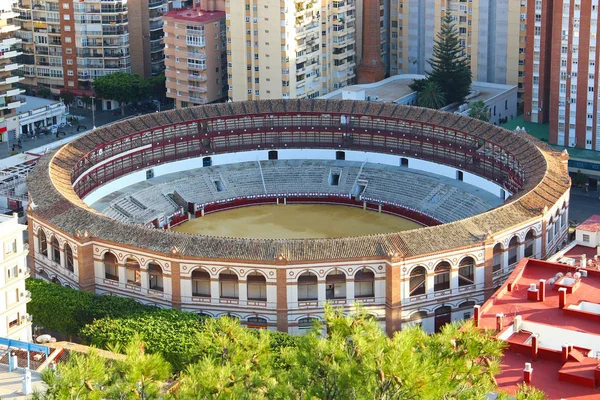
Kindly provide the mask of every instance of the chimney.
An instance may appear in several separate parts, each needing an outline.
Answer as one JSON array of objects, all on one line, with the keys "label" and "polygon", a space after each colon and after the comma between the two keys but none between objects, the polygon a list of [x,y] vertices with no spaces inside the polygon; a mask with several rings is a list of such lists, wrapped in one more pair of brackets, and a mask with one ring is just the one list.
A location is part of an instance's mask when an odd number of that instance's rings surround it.
[{"label": "chimney", "polygon": [[357,84],[363,84],[376,82],[385,79],[385,69],[381,55],[380,18],[380,4],[379,0],[363,0],[363,19],[362,23],[363,27],[362,38],[362,58],[360,64],[357,69]]},{"label": "chimney", "polygon": [[539,282],[539,300],[542,302],[546,301],[545,300],[545,295],[546,287],[545,289],[546,280],[544,279],[540,279]]},{"label": "chimney", "polygon": [[539,335],[537,334],[533,334],[532,336],[532,340],[531,345],[532,343],[531,349],[531,353],[532,361],[536,362],[538,357],[539,341]]},{"label": "chimney", "polygon": [[519,333],[521,329],[522,317],[519,315],[518,315],[514,317],[513,324],[513,332],[515,333]]},{"label": "chimney", "polygon": [[571,348],[571,345],[567,343],[566,343],[562,345],[561,350],[561,358],[562,362],[566,362],[568,360],[568,356],[570,352]]},{"label": "chimney", "polygon": [[539,292],[537,288],[536,284],[532,283],[534,284],[530,284],[530,286],[527,292],[527,299],[530,301],[538,301],[538,298]]},{"label": "chimney", "polygon": [[502,331],[503,327],[503,320],[504,314],[500,313],[499,313],[497,314],[496,315],[496,330],[498,333]]},{"label": "chimney", "polygon": [[475,327],[479,327],[480,321],[480,316],[481,318],[480,311],[480,305],[475,305],[474,308],[474,315]]},{"label": "chimney", "polygon": [[525,366],[523,372],[524,382],[527,384],[531,384],[532,374],[533,368],[531,367],[531,363],[525,363]]},{"label": "chimney", "polygon": [[559,288],[558,292],[559,296],[559,308],[563,309],[566,305],[566,301],[567,289],[563,287],[564,288]]}]

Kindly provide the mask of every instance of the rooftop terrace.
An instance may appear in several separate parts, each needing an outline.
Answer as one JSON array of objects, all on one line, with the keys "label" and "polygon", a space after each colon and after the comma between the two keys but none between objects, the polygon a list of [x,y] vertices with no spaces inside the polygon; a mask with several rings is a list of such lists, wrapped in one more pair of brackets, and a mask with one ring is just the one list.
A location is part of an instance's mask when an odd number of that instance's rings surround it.
[{"label": "rooftop terrace", "polygon": [[[598,399],[600,394],[596,387],[598,379],[596,369],[597,361],[595,357],[600,349],[600,305],[596,303],[600,297],[600,271],[593,269],[579,269],[572,266],[531,259],[523,259],[518,265],[502,287],[480,308],[479,327],[495,329],[498,337],[509,344],[503,362],[503,371],[498,380],[499,387],[513,393],[517,388],[517,384],[523,382],[523,369],[526,363],[532,363],[533,371],[532,384],[545,392],[553,399],[565,398],[574,399]],[[566,286],[564,293],[557,289]],[[562,349],[567,342],[571,347]]]}]

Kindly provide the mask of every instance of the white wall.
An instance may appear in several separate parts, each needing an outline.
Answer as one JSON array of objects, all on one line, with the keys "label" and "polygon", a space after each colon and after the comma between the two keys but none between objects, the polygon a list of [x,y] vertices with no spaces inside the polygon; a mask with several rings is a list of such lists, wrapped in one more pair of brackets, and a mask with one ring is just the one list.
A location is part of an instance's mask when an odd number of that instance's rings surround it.
[{"label": "white wall", "polygon": [[[418,159],[385,154],[356,151],[345,151],[346,161],[368,162],[394,166],[400,166],[402,158],[409,158],[409,168],[428,172],[444,176],[452,179],[456,178],[456,168]],[[83,199],[86,204],[90,205],[107,195],[146,179],[146,172],[148,168],[127,175],[117,179],[91,192]],[[278,158],[282,160],[302,159],[335,160],[336,156],[336,150],[322,149],[276,149],[278,153]],[[220,165],[261,160],[267,160],[269,150],[258,150],[215,155],[211,155],[212,165]],[[153,167],[155,177],[202,167],[203,156],[164,164]],[[498,185],[485,179],[464,171],[463,178],[464,182],[478,187],[489,192],[498,197],[502,188]],[[507,197],[511,194],[507,193]]]}]

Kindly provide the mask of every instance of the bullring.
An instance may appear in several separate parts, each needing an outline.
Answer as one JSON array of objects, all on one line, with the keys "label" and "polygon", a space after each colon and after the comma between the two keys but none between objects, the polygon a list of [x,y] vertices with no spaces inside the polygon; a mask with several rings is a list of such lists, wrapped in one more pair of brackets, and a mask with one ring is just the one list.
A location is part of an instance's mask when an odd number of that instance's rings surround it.
[{"label": "bullring", "polygon": [[[29,217],[30,257],[35,275],[83,290],[131,297],[143,302],[216,316],[232,314],[248,325],[297,333],[321,316],[325,301],[350,310],[359,300],[390,334],[405,324],[420,323],[431,332],[448,320],[467,318],[474,304],[482,304],[523,256],[545,258],[561,246],[568,232],[569,179],[567,173],[567,153],[559,153],[533,138],[463,116],[409,106],[341,100],[278,100],[218,104],[149,114],[101,127],[42,158],[27,180],[30,198]],[[265,181],[262,195],[228,194],[218,190],[218,200],[193,202],[186,198],[172,197],[182,210],[160,216],[166,224],[228,204],[241,205],[269,202],[323,202],[357,205],[403,215],[429,226],[404,232],[329,239],[255,239],[193,235],[163,230],[161,221],[134,218],[134,214],[109,217],[87,205],[97,199],[148,177],[194,169],[212,168],[244,162],[276,169],[310,160],[329,174],[333,167],[357,173],[349,194],[330,189],[269,191]],[[472,215],[434,214],[390,198],[380,191],[368,196],[369,179],[363,179],[363,170],[383,168],[391,169],[418,168],[470,182],[494,194],[503,204]],[[338,288],[338,295],[330,296],[328,288]],[[403,185],[393,191],[401,196]]]}]

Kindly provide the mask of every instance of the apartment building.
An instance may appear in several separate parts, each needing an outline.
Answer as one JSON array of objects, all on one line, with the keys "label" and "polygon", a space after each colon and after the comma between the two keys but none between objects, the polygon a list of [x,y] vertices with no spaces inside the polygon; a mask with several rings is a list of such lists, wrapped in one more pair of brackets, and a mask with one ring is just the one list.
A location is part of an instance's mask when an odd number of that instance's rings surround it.
[{"label": "apartment building", "polygon": [[357,27],[361,27],[356,0],[284,0],[280,1],[268,0],[226,0],[228,79],[229,84],[228,97],[233,100],[290,98],[314,98],[333,90],[354,83],[359,48]]},{"label": "apartment building", "polygon": [[20,0],[13,8],[18,14],[15,19],[21,29],[15,35],[22,40],[22,56],[19,61],[24,65],[18,71],[25,79],[23,84],[50,88],[54,94],[59,94],[61,90],[68,90],[78,94],[91,94],[92,83],[95,78],[116,72],[137,73],[146,77],[164,70],[163,37],[161,16],[167,11],[168,0],[133,1],[117,0],[108,2],[99,0],[76,1],[72,0]]},{"label": "apartment building", "polygon": [[464,47],[466,55],[471,65],[473,80],[484,82],[518,85],[521,92],[524,84],[526,23],[527,0],[522,0],[390,0],[390,75],[403,73],[422,74],[429,70],[428,62],[433,56],[434,41],[441,27],[442,20],[447,11],[452,15],[461,43]]},{"label": "apartment building", "polygon": [[29,275],[29,271],[26,265],[26,259],[28,252],[23,243],[23,233],[27,227],[18,223],[18,217],[16,213],[12,216],[0,215],[0,332],[0,336],[23,341],[31,341],[32,337],[31,328],[31,319],[25,308],[30,299],[30,294],[25,288],[25,280]]},{"label": "apartment building", "polygon": [[597,45],[598,25],[598,0],[536,0],[530,2],[528,11],[531,15],[528,33],[528,43],[532,43],[532,50],[528,55],[528,67],[526,72],[525,119],[531,122],[550,123],[550,143],[562,146],[583,148],[593,150],[600,150],[600,121],[598,75],[599,74]]},{"label": "apartment building", "polygon": [[205,104],[221,100],[227,98],[227,79],[225,2],[222,0],[197,4],[192,7],[173,11],[164,15],[166,80],[167,96],[174,99],[176,108]]},{"label": "apartment building", "polygon": [[18,95],[24,92],[24,90],[13,88],[13,85],[23,79],[17,76],[13,76],[13,72],[19,67],[15,60],[21,53],[17,49],[21,40],[14,37],[14,32],[19,28],[13,24],[13,20],[16,15],[12,10],[12,1],[4,1],[0,7],[0,138],[3,142],[9,140],[9,132],[6,125],[6,119],[16,115],[16,109],[25,104],[25,99]]}]

